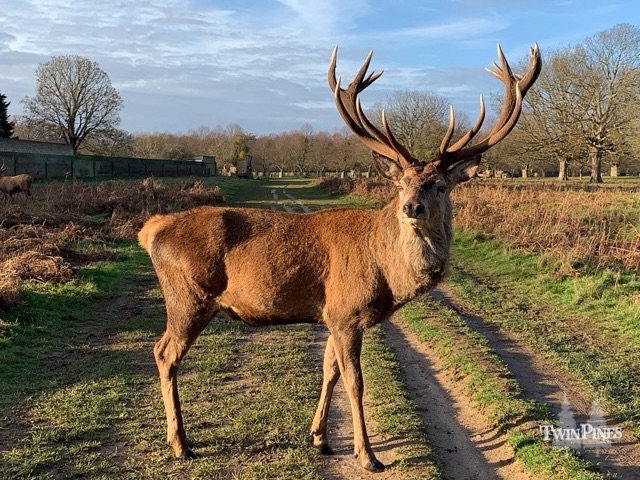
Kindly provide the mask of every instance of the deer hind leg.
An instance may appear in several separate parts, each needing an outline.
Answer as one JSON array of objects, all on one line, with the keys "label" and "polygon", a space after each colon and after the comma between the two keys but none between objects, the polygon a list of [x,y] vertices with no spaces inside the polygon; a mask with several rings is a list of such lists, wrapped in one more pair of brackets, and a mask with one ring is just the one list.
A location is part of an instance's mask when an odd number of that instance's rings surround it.
[{"label": "deer hind leg", "polygon": [[363,405],[364,384],[361,370],[360,357],[363,335],[363,331],[356,328],[332,331],[335,354],[337,359],[343,381],[350,400],[352,410],[354,437],[354,457],[359,458],[363,467],[367,470],[375,472],[382,472],[386,468],[375,456],[371,447],[366,430]]},{"label": "deer hind leg", "polygon": [[188,447],[182,417],[177,382],[177,374],[180,363],[197,337],[217,312],[216,308],[212,306],[189,309],[179,308],[167,301],[167,328],[164,334],[154,347],[154,354],[160,378],[162,395],[165,408],[167,423],[167,441],[172,448],[177,458],[192,459],[196,456]]},{"label": "deer hind leg", "polygon": [[329,409],[334,388],[340,376],[340,371],[335,353],[332,335],[329,335],[325,349],[323,365],[323,382],[321,395],[311,429],[311,436],[313,444],[322,453],[327,455],[334,454],[328,443],[327,426]]}]

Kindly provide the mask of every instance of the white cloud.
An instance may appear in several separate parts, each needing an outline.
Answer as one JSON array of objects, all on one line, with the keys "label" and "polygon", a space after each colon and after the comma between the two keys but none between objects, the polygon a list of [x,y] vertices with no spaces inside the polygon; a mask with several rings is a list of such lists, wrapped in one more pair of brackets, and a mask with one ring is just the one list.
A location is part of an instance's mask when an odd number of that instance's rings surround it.
[{"label": "white cloud", "polygon": [[[371,68],[387,70],[381,79],[363,94],[363,103],[373,104],[397,89],[432,90],[449,97],[457,109],[467,109],[474,118],[479,96],[500,88],[500,84],[482,70],[494,60],[495,44],[500,40],[510,60],[523,58],[533,41],[539,41],[542,51],[561,42],[578,42],[595,29],[605,29],[620,21],[640,23],[632,0],[618,0],[616,10],[588,13],[601,4],[596,0],[582,0],[589,8],[568,7],[544,0],[545,9],[533,8],[529,2],[483,0],[477,9],[470,0],[439,2],[368,0],[181,0],[100,0],[3,0],[0,21],[0,90],[12,102],[10,113],[17,114],[20,99],[35,92],[35,67],[57,55],[79,54],[99,63],[125,100],[122,126],[130,131],[179,130],[236,123],[257,133],[294,129],[308,121],[317,130],[343,128],[326,83],[326,70],[333,45],[339,44],[338,74],[349,82],[371,47],[377,52]],[[573,27],[561,17],[570,14],[581,17],[580,26]]]},{"label": "white cloud", "polygon": [[398,30],[395,34],[431,40],[446,41],[462,41],[466,39],[482,36],[504,30],[509,27],[509,22],[500,17],[473,17],[469,18],[456,19],[445,23],[435,23],[409,28]]}]

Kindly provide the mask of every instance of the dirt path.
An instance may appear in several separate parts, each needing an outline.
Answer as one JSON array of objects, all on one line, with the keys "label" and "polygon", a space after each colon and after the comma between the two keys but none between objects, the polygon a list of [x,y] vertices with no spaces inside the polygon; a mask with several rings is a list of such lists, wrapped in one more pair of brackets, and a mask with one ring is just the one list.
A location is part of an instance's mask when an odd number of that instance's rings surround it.
[{"label": "dirt path", "polygon": [[[518,480],[531,478],[513,459],[513,451],[505,442],[505,438],[488,425],[484,417],[472,404],[460,385],[442,369],[443,362],[400,321],[393,320],[383,325],[387,340],[397,356],[412,400],[416,403],[432,444],[441,460],[444,477],[451,480],[500,479]],[[471,328],[482,334],[501,357],[522,388],[524,397],[547,403],[556,415],[568,404],[573,412],[577,426],[587,421],[592,402],[579,387],[520,341],[464,309],[446,286],[442,285],[431,293],[432,297],[456,311]],[[327,479],[376,478],[396,478],[385,474],[372,475],[361,473],[352,457],[352,433],[350,405],[340,381],[332,402],[329,426],[332,444],[336,454],[323,460],[322,473]],[[640,480],[640,446],[630,433],[623,430],[623,438],[597,451],[581,449],[581,454],[588,460],[599,465],[603,471],[614,473],[624,480]],[[379,459],[389,466],[394,460],[393,443],[375,437],[375,423],[368,421],[372,443]],[[288,211],[305,207],[300,201],[284,190],[272,190],[273,200]],[[317,349],[321,359],[326,333],[318,332]],[[620,426],[605,416],[608,427]],[[289,201],[283,202],[284,195]]]},{"label": "dirt path", "polygon": [[[495,431],[485,422],[484,418],[470,403],[459,387],[442,369],[442,362],[400,322],[392,321],[385,323],[383,327],[390,345],[397,356],[412,399],[418,407],[420,416],[427,427],[430,440],[443,464],[442,469],[445,478],[452,480],[486,480],[497,479],[524,480],[530,478],[513,461],[513,451]],[[379,474],[370,474],[361,470],[352,455],[353,439],[350,404],[341,382],[335,388],[331,407],[329,425],[330,441],[335,454],[323,458],[321,471],[323,476],[329,480],[352,479],[387,479],[398,478],[392,470]],[[377,436],[374,422],[368,419],[367,424],[372,444],[379,460],[390,466],[397,457],[393,449],[401,444],[402,439],[383,439]],[[320,329],[317,335],[316,350],[321,359],[327,335],[326,330]],[[299,207],[302,205],[300,201],[283,190],[271,190],[273,200],[278,201],[281,193]],[[365,400],[365,416],[368,410]],[[285,207],[280,200],[279,207]]]},{"label": "dirt path", "polygon": [[513,452],[498,432],[486,423],[485,419],[471,403],[459,383],[443,370],[443,360],[434,355],[425,343],[419,341],[404,323],[395,319],[382,324],[388,341],[398,357],[403,375],[406,380],[409,395],[418,407],[420,416],[427,427],[427,433],[436,450],[438,456],[443,462],[442,470],[445,478],[450,479],[479,480],[502,479],[517,480],[530,478],[513,460]]},{"label": "dirt path", "polygon": [[[353,458],[353,434],[351,410],[350,403],[342,382],[339,381],[334,390],[330,410],[328,426],[330,444],[334,452],[333,456],[322,456],[321,466],[322,475],[326,480],[359,479],[392,479],[397,477],[393,471],[387,471],[380,473],[369,473],[362,469],[359,462]],[[377,458],[384,464],[389,466],[397,459],[394,450],[398,443],[398,439],[389,438],[383,439],[377,435],[374,422],[367,416],[368,408],[365,400],[365,414],[367,418],[367,427],[371,443]],[[321,363],[328,334],[326,328],[322,326],[317,326],[314,350]]]},{"label": "dirt path", "polygon": [[[445,284],[441,284],[429,294],[435,299],[456,311],[465,321],[469,327],[483,335],[488,340],[490,347],[498,353],[522,388],[524,397],[546,403],[557,417],[567,404],[573,413],[576,425],[587,422],[592,405],[592,399],[587,396],[578,385],[570,381],[565,374],[545,360],[520,340],[466,310]],[[622,427],[623,438],[613,441],[609,447],[601,447],[597,450],[582,449],[580,452],[584,458],[599,465],[602,471],[614,473],[624,480],[640,480],[640,444],[634,439],[632,434],[604,414],[607,427]]]}]

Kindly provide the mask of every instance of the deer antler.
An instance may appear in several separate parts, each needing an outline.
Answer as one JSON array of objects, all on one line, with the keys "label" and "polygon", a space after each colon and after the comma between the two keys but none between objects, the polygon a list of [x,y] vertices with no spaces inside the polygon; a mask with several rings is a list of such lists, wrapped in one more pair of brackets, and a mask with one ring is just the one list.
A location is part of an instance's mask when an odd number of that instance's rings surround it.
[{"label": "deer antler", "polygon": [[2,165],[0,167],[0,173],[1,173],[5,171],[6,171],[6,167],[4,162],[2,162]]},{"label": "deer antler", "polygon": [[381,131],[367,119],[363,112],[358,95],[382,75],[383,71],[367,73],[373,52],[369,53],[353,80],[346,89],[341,88],[340,78],[336,79],[337,45],[333,51],[328,72],[328,83],[334,94],[337,109],[347,125],[362,142],[374,152],[395,161],[404,169],[419,161],[410,154],[407,148],[400,144],[393,135],[385,117],[384,110],[382,114],[382,126],[385,132]]},{"label": "deer antler", "polygon": [[537,43],[530,50],[530,59],[526,72],[521,76],[513,73],[498,43],[497,50],[501,66],[494,62],[494,69],[485,69],[505,84],[504,102],[498,120],[486,137],[475,145],[467,146],[470,141],[478,132],[484,120],[485,108],[482,96],[480,98],[480,113],[475,123],[467,133],[455,143],[449,146],[455,126],[453,107],[450,110],[450,116],[449,125],[441,144],[435,160],[440,170],[446,170],[457,163],[478,156],[505,138],[515,126],[521,113],[523,97],[539,75],[541,68],[541,58]]}]

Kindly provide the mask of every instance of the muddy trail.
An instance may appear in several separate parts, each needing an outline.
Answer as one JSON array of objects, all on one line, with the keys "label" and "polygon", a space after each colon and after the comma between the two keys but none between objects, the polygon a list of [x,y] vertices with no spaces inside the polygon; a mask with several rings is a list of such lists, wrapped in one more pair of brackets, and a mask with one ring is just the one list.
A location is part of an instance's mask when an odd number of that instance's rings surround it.
[{"label": "muddy trail", "polygon": [[[426,343],[418,341],[417,337],[401,319],[394,318],[382,325],[386,338],[398,358],[409,395],[427,429],[427,434],[441,464],[442,477],[450,480],[493,479],[506,479],[515,480],[532,478],[513,457],[513,450],[506,442],[506,437],[489,424],[457,380],[442,367],[446,359],[438,358]],[[547,404],[555,415],[559,415],[564,405],[571,405],[577,426],[587,421],[593,401],[562,373],[521,341],[479,317],[468,312],[444,284],[430,293],[432,298],[455,311],[469,327],[486,338],[490,346],[506,364],[512,376],[521,386],[524,398],[536,400]],[[329,479],[376,478],[399,478],[387,473],[374,475],[360,472],[352,456],[352,437],[350,404],[339,381],[332,403],[329,426],[335,455],[323,459],[320,474]],[[602,472],[609,472],[624,480],[640,480],[640,444],[627,432],[623,431],[623,438],[604,448],[579,450],[582,457],[599,466]],[[395,461],[394,442],[376,437],[375,423],[368,421],[372,443],[379,460],[388,465]],[[303,202],[286,190],[276,189],[271,191],[273,203],[271,208],[282,208],[288,211],[308,211]],[[605,412],[604,417],[608,427],[619,427]],[[321,359],[323,334],[318,333],[318,354]]]},{"label": "muddy trail", "polygon": [[[456,381],[444,372],[442,359],[437,358],[401,320],[393,319],[383,325],[385,337],[399,360],[409,395],[418,408],[418,413],[427,428],[427,434],[441,463],[444,478],[454,480],[484,480],[499,479],[522,480],[531,478],[514,462],[513,452],[498,432],[490,426],[473,406]],[[335,454],[322,458],[320,475],[330,480],[379,478],[399,478],[397,473],[390,469],[382,473],[370,474],[361,470],[353,457],[351,411],[349,400],[340,381],[333,396],[329,421],[330,441]],[[367,424],[373,448],[379,460],[392,467],[398,456],[395,450],[402,445],[402,439],[386,439],[378,437],[375,423],[368,419]],[[272,209],[281,208],[287,211],[307,211],[302,202],[286,190],[272,189]],[[317,334],[316,353],[321,360],[327,333],[321,328]],[[368,408],[365,402],[365,415]]]},{"label": "muddy trail", "polygon": [[[538,401],[548,405],[556,417],[561,417],[563,409],[570,408],[576,425],[588,424],[594,400],[564,373],[512,334],[501,329],[467,310],[461,301],[457,299],[445,283],[440,285],[430,293],[431,297],[455,311],[469,327],[484,336],[493,350],[497,352],[521,387],[524,398]],[[622,438],[611,441],[610,445],[600,446],[596,449],[584,448],[580,450],[580,455],[587,460],[598,465],[602,471],[612,473],[625,480],[640,480],[640,446],[635,437],[603,411],[604,422],[608,428],[621,428]]]}]

